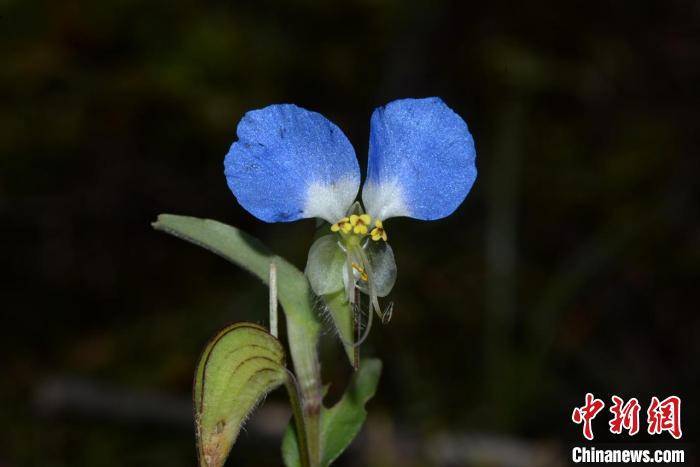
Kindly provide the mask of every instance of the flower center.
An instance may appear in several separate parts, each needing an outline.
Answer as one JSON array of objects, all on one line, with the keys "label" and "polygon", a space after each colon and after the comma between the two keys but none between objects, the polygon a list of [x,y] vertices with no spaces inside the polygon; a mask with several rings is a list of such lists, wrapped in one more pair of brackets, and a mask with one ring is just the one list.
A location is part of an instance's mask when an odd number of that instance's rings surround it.
[{"label": "flower center", "polygon": [[370,232],[370,227],[372,224],[371,216],[367,214],[353,214],[348,217],[344,217],[335,223],[331,225],[331,232],[340,232],[344,236],[352,236],[362,238],[369,234],[374,241],[382,240],[387,241],[387,235],[381,220],[375,219],[374,226]]}]

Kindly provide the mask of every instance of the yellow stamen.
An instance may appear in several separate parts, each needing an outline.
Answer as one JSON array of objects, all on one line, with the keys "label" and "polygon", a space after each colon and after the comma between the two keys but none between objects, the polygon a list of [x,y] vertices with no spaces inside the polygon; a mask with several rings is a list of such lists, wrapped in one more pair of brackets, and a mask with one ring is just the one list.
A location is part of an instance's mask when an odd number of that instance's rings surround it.
[{"label": "yellow stamen", "polygon": [[337,232],[341,231],[344,233],[349,233],[352,229],[353,226],[350,224],[350,220],[348,217],[344,217],[334,224],[331,225],[331,231],[333,232]]},{"label": "yellow stamen", "polygon": [[371,217],[367,214],[358,215],[354,214],[350,216],[349,221],[353,228],[353,233],[361,235],[366,235],[368,231],[368,226],[371,222]]},{"label": "yellow stamen", "polygon": [[375,222],[375,227],[370,233],[372,240],[377,241],[381,240],[387,241],[388,236],[387,236],[386,232],[383,227],[383,224],[381,220],[377,219]]},{"label": "yellow stamen", "polygon": [[351,263],[353,269],[354,269],[360,274],[360,278],[364,281],[368,281],[368,276],[362,267],[355,263]]}]

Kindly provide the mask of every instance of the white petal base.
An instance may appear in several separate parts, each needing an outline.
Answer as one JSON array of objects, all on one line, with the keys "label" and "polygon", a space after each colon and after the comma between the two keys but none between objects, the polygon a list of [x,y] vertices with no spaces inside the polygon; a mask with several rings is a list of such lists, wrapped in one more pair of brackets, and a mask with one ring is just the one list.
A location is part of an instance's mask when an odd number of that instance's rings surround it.
[{"label": "white petal base", "polygon": [[347,177],[334,182],[330,184],[323,184],[315,182],[308,187],[303,217],[318,217],[327,221],[332,224],[346,216],[347,211],[354,202],[359,186],[358,180],[351,177]]},{"label": "white petal base", "polygon": [[374,219],[385,220],[392,217],[409,216],[410,212],[404,201],[401,187],[397,180],[390,182],[384,182],[380,184],[375,184],[366,182],[362,192],[363,203],[367,212]]}]

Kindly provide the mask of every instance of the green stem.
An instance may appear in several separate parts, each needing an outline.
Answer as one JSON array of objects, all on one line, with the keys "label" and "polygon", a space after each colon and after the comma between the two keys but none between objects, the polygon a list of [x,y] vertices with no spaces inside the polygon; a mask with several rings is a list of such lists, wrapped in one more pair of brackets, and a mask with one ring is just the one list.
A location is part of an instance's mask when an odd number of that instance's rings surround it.
[{"label": "green stem", "polygon": [[[303,320],[299,320],[296,315],[287,314],[287,323],[288,340],[296,374],[297,374],[301,396],[301,405],[310,467],[318,467],[320,463],[321,450],[320,441],[320,413],[322,396],[321,394],[320,367],[318,359],[316,341],[308,341],[312,330],[308,329]],[[299,441],[301,450],[301,438]]]},{"label": "green stem", "polygon": [[293,373],[288,372],[288,376],[285,382],[291,405],[295,424],[297,441],[301,463],[302,467],[310,467],[308,440],[301,400],[300,401],[299,387]]}]

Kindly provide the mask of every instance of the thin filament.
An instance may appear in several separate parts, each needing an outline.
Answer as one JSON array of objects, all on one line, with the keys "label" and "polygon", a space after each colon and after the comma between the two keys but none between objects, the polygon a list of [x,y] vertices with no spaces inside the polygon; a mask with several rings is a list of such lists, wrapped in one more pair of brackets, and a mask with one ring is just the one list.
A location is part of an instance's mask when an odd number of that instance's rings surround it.
[{"label": "thin filament", "polygon": [[361,260],[362,265],[364,270],[368,277],[368,281],[369,294],[371,301],[370,311],[374,308],[378,315],[381,316],[381,309],[379,305],[378,299],[374,289],[373,271],[371,265],[367,256],[364,251],[358,247],[357,252]]}]

